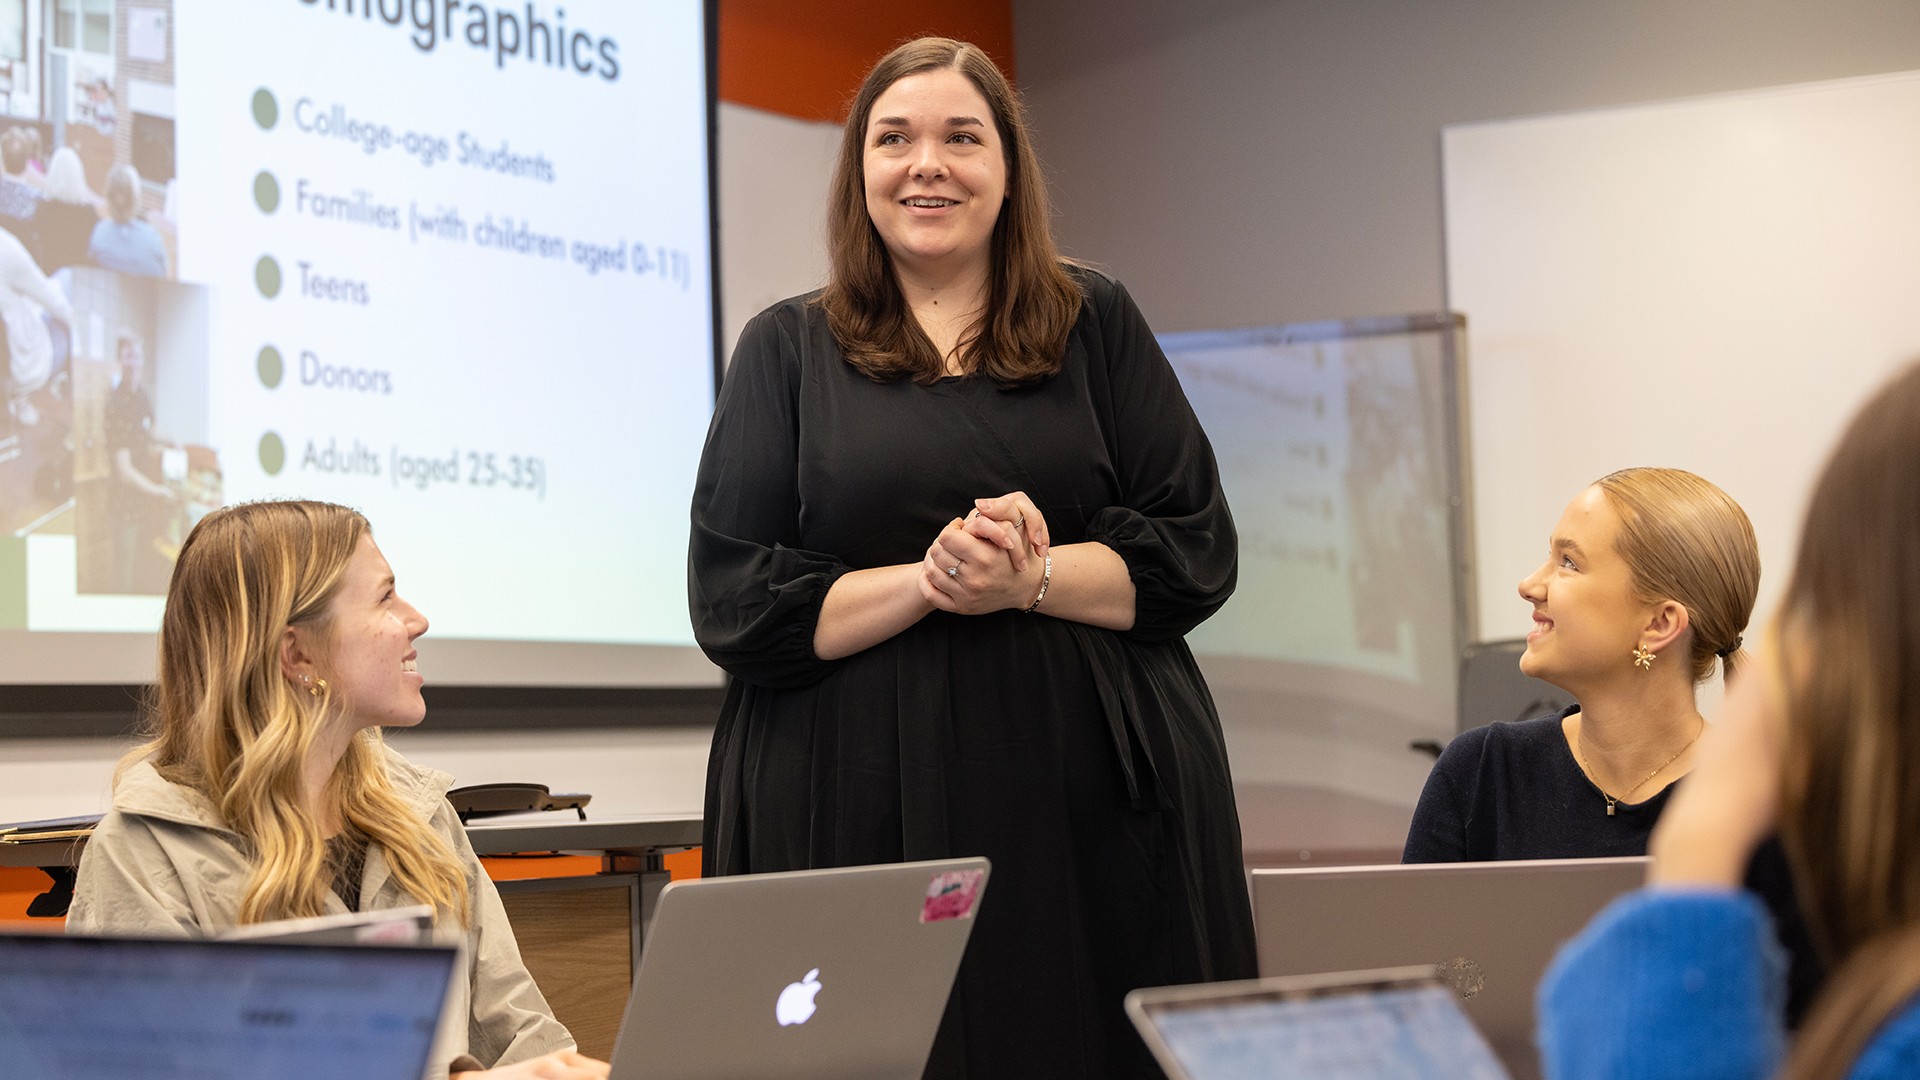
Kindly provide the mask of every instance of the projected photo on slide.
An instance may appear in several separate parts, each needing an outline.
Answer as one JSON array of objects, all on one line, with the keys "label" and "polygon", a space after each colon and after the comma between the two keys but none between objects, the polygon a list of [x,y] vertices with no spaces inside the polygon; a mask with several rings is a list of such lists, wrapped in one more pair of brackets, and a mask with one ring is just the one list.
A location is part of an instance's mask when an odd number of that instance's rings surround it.
[{"label": "projected photo on slide", "polygon": [[78,593],[162,596],[181,543],[194,523],[222,503],[219,455],[208,445],[205,289],[95,270],[71,272],[76,328],[74,347],[74,425],[79,436],[73,462]]},{"label": "projected photo on slide", "polygon": [[[684,521],[717,378],[710,136],[716,97],[708,63],[718,20],[699,0],[594,0],[339,4],[0,0],[0,285],[7,330],[50,343],[11,352],[0,450],[0,684],[146,682],[171,565],[193,524],[222,503],[269,498],[325,499],[363,511],[435,630],[422,659],[438,686],[710,687],[721,676],[693,644],[686,598]],[[38,203],[7,225],[8,191]],[[19,144],[27,147],[24,187],[10,188]]]},{"label": "projected photo on slide", "polygon": [[49,628],[147,625],[158,607],[91,604],[81,598],[160,597],[186,530],[223,500],[218,454],[207,445],[207,296],[204,288],[84,268],[56,273],[48,305],[0,293],[13,354],[43,349],[50,375],[27,401],[34,404],[31,425],[14,412],[12,433],[0,439],[0,490],[10,548],[0,560],[0,625],[35,625]]},{"label": "projected photo on slide", "polygon": [[46,273],[64,266],[89,265],[158,278],[176,276],[178,242],[173,208],[175,68],[169,44],[174,4],[150,0],[73,3],[63,0],[0,3],[0,225],[21,240]]},{"label": "projected photo on slide", "polygon": [[[0,461],[0,535],[17,538],[37,528],[64,505],[71,492],[72,435],[71,378],[67,345],[70,304],[62,287],[39,272],[18,240],[0,230],[0,350],[6,357],[0,364]],[[21,589],[21,584],[0,579],[0,595]]]}]

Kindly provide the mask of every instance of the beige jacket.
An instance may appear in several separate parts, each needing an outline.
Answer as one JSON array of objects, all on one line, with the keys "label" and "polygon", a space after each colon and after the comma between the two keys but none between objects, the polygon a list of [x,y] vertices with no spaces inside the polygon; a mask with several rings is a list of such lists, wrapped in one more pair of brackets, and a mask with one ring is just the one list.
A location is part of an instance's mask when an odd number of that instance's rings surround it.
[{"label": "beige jacket", "polygon": [[[67,926],[68,932],[196,936],[233,928],[252,865],[241,838],[221,825],[216,809],[199,793],[167,781],[146,761],[129,768],[114,789],[114,806],[94,830],[82,854]],[[557,1021],[525,967],[495,887],[480,866],[462,825],[444,797],[452,776],[416,766],[388,750],[388,772],[396,791],[425,824],[446,839],[466,869],[472,896],[473,925],[466,942],[467,979],[457,980],[448,1001],[449,1018],[466,1013],[468,1024],[442,1023],[428,1075],[446,1076],[450,1067],[478,1068],[511,1063],[575,1045],[571,1034]],[[367,851],[361,894],[364,909],[402,907],[416,902],[393,882],[382,850],[375,845]],[[328,895],[327,914],[349,911],[338,895]]]}]

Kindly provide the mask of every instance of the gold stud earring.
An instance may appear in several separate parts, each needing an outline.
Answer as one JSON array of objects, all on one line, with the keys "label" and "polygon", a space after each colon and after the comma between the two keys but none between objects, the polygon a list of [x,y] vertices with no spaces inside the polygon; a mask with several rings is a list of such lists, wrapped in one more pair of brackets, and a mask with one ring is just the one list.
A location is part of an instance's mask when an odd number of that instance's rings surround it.
[{"label": "gold stud earring", "polygon": [[1653,661],[1656,657],[1655,653],[1643,647],[1636,647],[1632,653],[1635,666],[1641,669],[1650,671]]},{"label": "gold stud earring", "polygon": [[318,678],[313,680],[312,685],[308,687],[309,696],[318,697],[328,688],[328,684],[324,678]]}]

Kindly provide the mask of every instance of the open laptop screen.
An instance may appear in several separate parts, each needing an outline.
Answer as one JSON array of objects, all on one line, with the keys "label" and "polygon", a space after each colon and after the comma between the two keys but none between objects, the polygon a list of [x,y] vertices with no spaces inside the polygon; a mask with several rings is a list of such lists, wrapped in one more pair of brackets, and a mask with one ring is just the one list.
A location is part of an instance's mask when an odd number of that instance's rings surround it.
[{"label": "open laptop screen", "polygon": [[1448,988],[1429,979],[1355,982],[1342,985],[1286,986],[1287,980],[1223,985],[1198,994],[1146,1002],[1138,1013],[1154,1030],[1155,1051],[1172,1056],[1184,1080],[1277,1080],[1296,1077],[1330,1080],[1502,1080],[1507,1076]]},{"label": "open laptop screen", "polygon": [[127,1076],[156,1080],[350,1075],[361,1080],[417,1080],[425,1068],[456,953],[452,948],[333,946],[0,934],[0,1071],[12,1080],[126,1080]]}]

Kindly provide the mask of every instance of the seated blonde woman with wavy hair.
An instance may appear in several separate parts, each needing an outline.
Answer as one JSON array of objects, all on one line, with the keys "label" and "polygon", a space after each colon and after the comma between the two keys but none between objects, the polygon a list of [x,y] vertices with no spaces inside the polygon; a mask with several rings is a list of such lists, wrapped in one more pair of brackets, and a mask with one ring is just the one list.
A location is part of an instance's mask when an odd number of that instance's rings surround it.
[{"label": "seated blonde woman with wavy hair", "polygon": [[380,727],[418,725],[426,712],[414,643],[428,628],[426,617],[396,594],[393,574],[358,512],[323,502],[262,502],[229,507],[205,517],[188,537],[173,573],[160,634],[160,664],[149,713],[153,739],[128,755],[116,773],[113,805],[84,849],[67,929],[74,932],[198,935],[263,921],[422,904],[434,908],[439,922],[465,928],[468,966],[451,999],[468,1022],[444,1024],[434,1060],[451,1074],[494,1066],[489,1077],[606,1077],[607,1065],[579,1055],[522,963],[503,908],[444,795],[452,777],[410,764],[383,744]]}]

